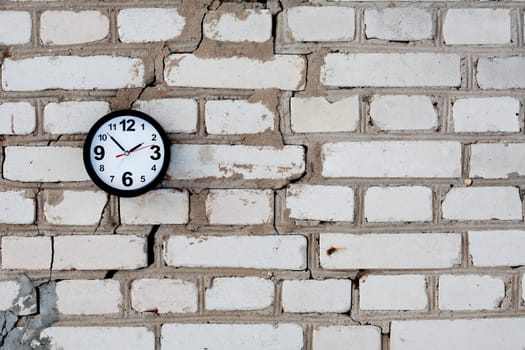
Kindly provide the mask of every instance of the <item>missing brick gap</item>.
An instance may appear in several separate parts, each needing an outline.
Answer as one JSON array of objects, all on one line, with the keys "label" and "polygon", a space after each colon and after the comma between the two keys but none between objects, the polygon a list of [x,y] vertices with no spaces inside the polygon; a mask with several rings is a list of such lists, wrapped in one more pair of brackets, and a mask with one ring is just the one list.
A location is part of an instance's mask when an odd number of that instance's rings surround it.
[{"label": "missing brick gap", "polygon": [[[5,146],[1,148],[1,151],[0,156],[2,163],[1,161],[1,166],[0,170],[2,173],[5,168],[5,163],[6,159],[5,152],[6,148]],[[5,140],[1,135],[0,138],[0,143],[4,143],[2,142],[5,141]],[[1,178],[3,179],[3,172],[0,177]]]},{"label": "missing brick gap", "polygon": [[278,196],[277,191],[273,191],[273,218],[272,222],[275,233],[280,234],[282,234],[281,233],[277,226],[277,217],[276,212],[277,208],[276,204],[278,199]]},{"label": "missing brick gap", "polygon": [[151,230],[147,237],[147,266],[151,266],[154,265],[155,261],[155,237],[160,227],[160,225],[154,225]]},{"label": "missing brick gap", "polygon": [[104,276],[103,279],[113,279],[116,274],[119,271],[117,270],[108,270]]},{"label": "missing brick gap", "polygon": [[283,11],[283,7],[281,1],[278,1],[272,5],[275,7],[269,10],[272,12],[272,31],[271,35],[273,40],[273,52],[275,55],[276,51],[276,44],[277,32],[278,18],[279,14]]}]

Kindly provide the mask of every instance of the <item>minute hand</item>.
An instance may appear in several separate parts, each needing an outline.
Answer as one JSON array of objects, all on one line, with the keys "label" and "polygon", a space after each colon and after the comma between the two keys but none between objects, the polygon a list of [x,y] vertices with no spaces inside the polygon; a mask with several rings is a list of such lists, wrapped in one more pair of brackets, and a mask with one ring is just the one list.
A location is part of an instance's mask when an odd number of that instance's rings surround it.
[{"label": "minute hand", "polygon": [[108,135],[113,142],[124,152],[126,152],[125,148],[113,137],[109,134]]}]

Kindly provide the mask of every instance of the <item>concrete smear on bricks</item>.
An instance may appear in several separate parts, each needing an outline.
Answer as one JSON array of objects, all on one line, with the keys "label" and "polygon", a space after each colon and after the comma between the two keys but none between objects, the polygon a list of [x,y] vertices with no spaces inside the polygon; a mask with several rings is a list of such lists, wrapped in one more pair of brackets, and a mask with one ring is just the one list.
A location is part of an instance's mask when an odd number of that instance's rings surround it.
[{"label": "concrete smear on bricks", "polygon": [[[525,349],[525,222],[523,217],[525,188],[525,51],[523,2],[502,2],[381,0],[155,1],[43,1],[1,0],[0,25],[0,350],[81,350],[256,349],[411,350],[431,347],[436,350]],[[157,187],[137,198],[118,198],[107,194],[92,184],[82,162],[82,146],[89,128],[102,116],[117,109],[135,109],[154,116],[168,134],[171,156],[167,175]]]}]

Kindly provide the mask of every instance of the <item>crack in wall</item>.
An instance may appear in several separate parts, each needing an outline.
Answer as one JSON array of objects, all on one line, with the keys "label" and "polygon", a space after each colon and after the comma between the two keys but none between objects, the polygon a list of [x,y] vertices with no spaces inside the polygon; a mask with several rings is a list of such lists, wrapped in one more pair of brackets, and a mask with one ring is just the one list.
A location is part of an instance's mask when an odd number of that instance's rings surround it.
[{"label": "crack in wall", "polygon": [[52,278],[53,269],[54,265],[55,253],[55,243],[54,236],[52,236],[50,237],[51,241],[51,255],[50,260],[49,275],[48,282],[51,282]]},{"label": "crack in wall", "polygon": [[97,233],[102,224],[102,223],[106,217],[109,213],[110,207],[111,197],[112,196],[108,195],[107,196],[106,202],[101,212],[101,214],[98,222],[93,232],[95,234]]}]

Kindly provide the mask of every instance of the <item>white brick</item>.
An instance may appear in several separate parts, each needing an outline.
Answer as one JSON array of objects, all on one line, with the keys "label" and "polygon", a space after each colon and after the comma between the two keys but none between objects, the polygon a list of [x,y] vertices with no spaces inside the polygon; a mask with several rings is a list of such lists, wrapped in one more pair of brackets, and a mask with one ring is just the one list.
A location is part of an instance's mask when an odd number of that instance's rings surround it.
[{"label": "white brick", "polygon": [[366,9],[364,15],[364,22],[366,30],[366,37],[386,40],[405,41],[432,39],[434,34],[433,29],[433,25],[432,12],[426,9],[414,8],[385,8],[383,9]]},{"label": "white brick", "polygon": [[118,32],[121,41],[125,43],[146,42],[165,41],[174,39],[180,36],[186,23],[186,19],[180,15],[176,8],[136,8],[134,9],[125,9],[120,11],[117,16]]},{"label": "white brick", "polygon": [[58,270],[118,270],[136,269],[147,266],[147,258],[145,250],[146,246],[146,241],[144,238],[132,235],[83,235],[81,236],[58,236],[54,238],[54,255],[53,269]]},{"label": "white brick", "polygon": [[210,190],[206,200],[206,215],[210,224],[235,225],[263,224],[272,222],[274,209],[273,196],[273,191],[269,190],[232,190]]},{"label": "white brick", "polygon": [[221,88],[248,89],[263,89],[302,90],[305,84],[304,72],[306,68],[305,60],[302,56],[292,55],[276,55],[265,61],[245,57],[217,58],[203,58],[190,54],[172,54],[165,59],[164,79],[169,86],[186,87]]},{"label": "white brick", "polygon": [[351,187],[341,186],[328,186],[300,184],[292,184],[287,187],[286,198],[286,208],[290,210],[289,214],[290,218],[306,220],[337,221],[353,221],[354,217],[354,192]]},{"label": "white brick", "polygon": [[472,231],[468,233],[469,243],[469,252],[474,266],[516,266],[525,265],[525,256],[522,251],[525,251],[525,231]]},{"label": "white brick", "polygon": [[471,187],[467,188],[453,188],[447,194],[445,199],[442,204],[443,218],[451,220],[522,220],[522,203],[519,194],[519,189],[514,187]]},{"label": "white brick", "polygon": [[317,312],[324,313],[328,312],[339,313],[344,313],[350,310],[351,303],[352,285],[351,280],[343,279],[328,279],[326,280],[295,280],[283,281],[282,288],[282,299],[283,311],[288,312],[302,313],[311,312]]},{"label": "white brick", "polygon": [[102,101],[67,101],[69,102],[53,103],[47,104],[44,109],[44,130],[49,133],[54,134],[66,134],[87,133],[94,123],[103,116],[110,112],[110,107],[108,102]]},{"label": "white brick", "polygon": [[339,86],[356,87],[365,86],[378,87],[382,86],[399,87],[418,87],[427,86],[431,87],[450,86],[459,86],[461,82],[460,57],[454,54],[424,53],[330,53],[325,56],[325,62],[321,68],[321,83],[328,86]]},{"label": "white brick", "polygon": [[52,253],[52,242],[50,237],[39,236],[37,237],[28,237],[8,236],[6,237],[2,237],[2,269],[13,269],[36,270],[49,270],[51,265]]},{"label": "white brick", "polygon": [[24,191],[2,191],[0,194],[0,223],[11,224],[31,224],[35,221],[36,206],[34,197],[35,196]]},{"label": "white brick", "polygon": [[285,13],[286,17],[287,29],[292,40],[299,41],[349,41],[354,39],[355,31],[355,17],[354,8],[329,6],[319,7],[299,6],[288,9]]},{"label": "white brick", "polygon": [[167,133],[194,133],[197,131],[198,105],[196,100],[192,99],[170,98],[165,99],[143,100],[138,100],[133,104],[133,108],[143,112],[154,117]]},{"label": "white brick", "polygon": [[133,309],[139,312],[172,313],[189,313],[196,312],[198,308],[198,289],[194,283],[180,280],[166,279],[141,279],[133,281],[131,288],[131,300]]},{"label": "white brick", "polygon": [[364,202],[365,218],[368,222],[405,221],[431,221],[433,212],[432,205],[432,192],[430,188],[419,186],[401,186],[399,187],[370,187],[366,192]]},{"label": "white brick", "polygon": [[103,210],[108,201],[108,196],[105,192],[99,191],[80,191],[66,190],[64,191],[45,191],[44,198],[44,216],[46,221],[51,224],[62,225],[95,225],[100,222]]},{"label": "white brick", "polygon": [[84,168],[82,157],[82,148],[72,147],[60,147],[50,146],[46,147],[13,146],[5,148],[5,159],[3,169],[4,178],[15,181],[32,182],[83,181],[90,179]]},{"label": "white brick", "polygon": [[505,287],[502,279],[490,276],[470,275],[444,275],[439,277],[439,308],[443,310],[493,310],[498,308],[501,301],[505,296]]},{"label": "white brick", "polygon": [[453,233],[428,233],[420,234],[416,233],[408,234],[320,234],[320,257],[321,267],[328,269],[404,269],[427,268],[446,268],[458,265],[461,261],[461,235]]},{"label": "white brick", "polygon": [[488,97],[486,98],[475,98],[459,99],[454,102],[452,113],[453,117],[453,127],[455,132],[519,132],[520,128],[519,121],[519,115],[520,103],[517,98],[509,97]]},{"label": "white brick", "polygon": [[305,236],[291,235],[289,236],[203,236],[199,237],[177,236],[171,236],[165,245],[164,258],[167,264],[171,266],[204,267],[234,267],[245,268],[302,270],[306,268],[306,252],[307,244]]},{"label": "white brick", "polygon": [[[0,281],[0,310],[5,311],[9,310],[14,311],[20,316],[25,316],[35,314],[37,311],[37,294],[32,285],[28,289],[21,276],[19,281]],[[25,278],[25,282],[31,283],[30,279]]]},{"label": "white brick", "polygon": [[145,79],[145,69],[143,59],[114,56],[89,56],[85,57],[73,56],[42,56],[17,60],[5,59],[2,68],[2,88],[6,91],[39,91],[53,89],[86,90],[97,89],[114,89],[140,87],[144,85]]},{"label": "white brick", "polygon": [[29,102],[9,102],[0,104],[0,134],[11,135],[24,135],[32,133],[35,129],[36,125],[36,114],[35,109]]},{"label": "white brick", "polygon": [[525,87],[525,71],[523,68],[525,65],[525,56],[512,56],[508,57],[497,57],[479,58],[476,73],[476,79],[481,89],[500,89],[523,88]]},{"label": "white brick", "polygon": [[303,349],[303,330],[299,325],[293,324],[164,324],[162,327],[161,342],[161,349],[168,349],[186,350],[201,349],[225,350],[240,349],[244,349],[248,346],[250,350],[265,350],[274,349],[299,350]]},{"label": "white brick", "polygon": [[525,158],[525,143],[511,143],[485,144],[481,143],[471,145],[470,176],[474,177],[489,178],[506,178],[525,175],[525,165],[522,160]]},{"label": "white brick", "polygon": [[152,331],[144,327],[51,327],[43,330],[40,334],[41,343],[50,344],[48,350],[90,350],[94,349],[103,350],[155,350],[155,335]]},{"label": "white brick", "polygon": [[0,44],[5,45],[13,45],[29,43],[31,38],[32,22],[30,13],[25,11],[0,11]]},{"label": "white brick", "polygon": [[41,15],[40,22],[40,38],[44,44],[63,45],[86,43],[97,41],[106,38],[109,32],[109,18],[105,15],[98,11],[82,11],[78,12],[70,11],[46,11]]},{"label": "white brick", "polygon": [[308,97],[304,98],[296,97],[291,98],[291,127],[294,132],[341,132],[354,131],[358,128],[360,111],[359,106],[359,100],[358,96],[350,96],[331,103],[325,97]]},{"label": "white brick", "polygon": [[205,105],[205,114],[206,130],[208,134],[254,134],[263,132],[274,129],[275,115],[267,106],[260,102],[251,102],[244,100],[219,100],[215,101],[207,101]]},{"label": "white brick", "polygon": [[455,44],[506,44],[511,43],[511,18],[512,12],[508,9],[468,8],[470,9],[448,9],[445,15],[443,26],[443,34],[445,43],[450,45]]},{"label": "white brick", "polygon": [[374,125],[383,130],[427,130],[436,128],[438,124],[438,118],[437,113],[433,106],[431,98],[427,96],[379,95],[374,95],[370,104],[370,116]]},{"label": "white brick", "polygon": [[205,301],[206,309],[211,310],[253,310],[264,309],[270,307],[274,300],[275,289],[272,281],[263,278],[255,277],[225,277],[221,278],[214,278],[210,287],[206,289],[205,296]]},{"label": "white brick", "polygon": [[449,320],[426,320],[392,321],[391,326],[390,350],[411,350],[428,349],[430,340],[432,350],[444,350],[457,349],[468,350],[495,349],[518,350],[525,346],[525,334],[523,330],[525,326],[525,318],[502,318],[492,319]]},{"label": "white brick", "polygon": [[65,280],[57,282],[56,287],[58,313],[72,315],[85,315],[108,314],[119,313],[123,300],[119,282],[114,280]]},{"label": "white brick", "polygon": [[140,196],[131,198],[120,198],[120,213],[122,224],[139,225],[177,224],[186,224],[189,219],[189,195],[186,190],[170,189],[160,189],[150,191]]},{"label": "white brick", "polygon": [[246,180],[265,179],[292,179],[300,177],[305,169],[304,148],[300,146],[285,146],[280,149],[266,146],[216,145],[174,144],[171,148],[171,160],[168,174],[176,179],[194,179],[214,177],[223,179],[239,177]]},{"label": "white brick", "polygon": [[203,23],[203,32],[204,36],[212,40],[236,42],[252,41],[257,42],[264,42],[271,39],[272,33],[272,16],[270,10],[255,10],[248,9],[240,11],[211,11],[207,13]]},{"label": "white brick", "polygon": [[361,277],[359,282],[360,298],[359,307],[363,310],[425,310],[428,306],[428,298],[426,290],[426,283],[425,276],[419,275],[368,275]]},{"label": "white brick", "polygon": [[436,141],[390,141],[378,142],[351,142],[329,143],[322,146],[323,167],[322,175],[326,177],[438,177],[442,178],[450,177],[454,178],[461,176],[461,146],[460,142]]},{"label": "white brick", "polygon": [[335,350],[381,350],[381,333],[380,328],[372,326],[329,326],[327,327],[315,327],[313,330],[313,350],[324,350],[328,349]]}]

